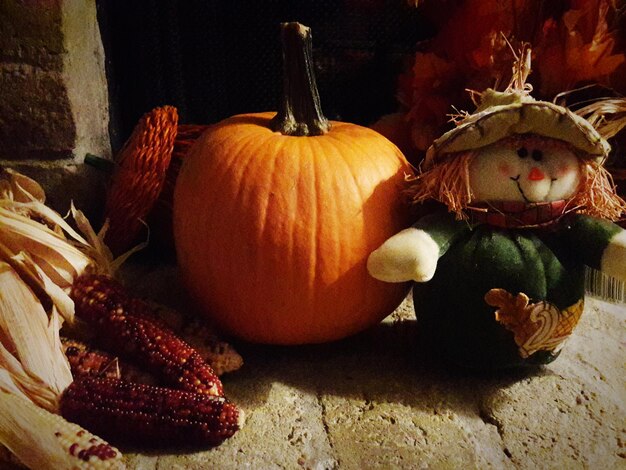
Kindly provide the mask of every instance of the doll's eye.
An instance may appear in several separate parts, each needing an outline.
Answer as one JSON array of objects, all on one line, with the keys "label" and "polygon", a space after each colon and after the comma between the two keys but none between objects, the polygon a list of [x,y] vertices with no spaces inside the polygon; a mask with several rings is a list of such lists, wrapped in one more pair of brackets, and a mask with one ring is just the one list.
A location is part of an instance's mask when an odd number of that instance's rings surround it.
[{"label": "doll's eye", "polygon": [[541,161],[543,157],[543,154],[541,150],[535,149],[534,151],[533,149],[532,156],[533,160],[537,161]]},{"label": "doll's eye", "polygon": [[528,156],[528,150],[525,148],[527,147],[522,147],[517,150],[517,153],[520,158],[524,158]]}]

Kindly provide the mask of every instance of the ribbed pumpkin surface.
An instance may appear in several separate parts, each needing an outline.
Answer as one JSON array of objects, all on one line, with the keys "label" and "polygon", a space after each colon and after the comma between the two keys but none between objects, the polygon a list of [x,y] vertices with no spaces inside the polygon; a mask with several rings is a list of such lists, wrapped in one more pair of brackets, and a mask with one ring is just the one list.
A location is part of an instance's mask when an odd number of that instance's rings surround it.
[{"label": "ribbed pumpkin surface", "polygon": [[179,266],[189,290],[210,317],[227,332],[250,341],[279,344],[315,343],[337,339],[357,332],[380,321],[400,303],[409,286],[384,283],[369,277],[366,268],[367,256],[389,237],[411,223],[401,195],[405,173],[411,172],[403,156],[395,146],[371,129],[335,121],[329,134],[312,137],[285,136],[269,129],[272,112],[236,116],[221,122],[205,133],[189,151],[176,184],[174,206],[174,229]]}]

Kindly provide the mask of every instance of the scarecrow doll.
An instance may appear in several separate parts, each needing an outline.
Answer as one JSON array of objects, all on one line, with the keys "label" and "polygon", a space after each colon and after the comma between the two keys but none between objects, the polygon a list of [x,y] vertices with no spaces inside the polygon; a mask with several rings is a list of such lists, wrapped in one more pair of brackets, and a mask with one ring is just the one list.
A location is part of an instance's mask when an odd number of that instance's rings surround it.
[{"label": "scarecrow doll", "polygon": [[371,254],[368,260],[368,270],[373,277],[386,282],[415,281],[414,303],[420,329],[442,356],[462,366],[476,368],[496,368],[549,363],[557,357],[565,340],[573,331],[583,311],[585,265],[626,280],[626,231],[610,221],[619,218],[626,207],[626,203],[616,195],[608,173],[602,164],[611,148],[589,123],[566,108],[547,102],[534,100],[524,88],[499,92],[489,89],[484,92],[476,112],[460,121],[455,128],[436,140],[428,150],[421,173],[413,182],[412,194],[417,203],[434,198],[448,208],[423,217],[412,227],[397,233]]}]

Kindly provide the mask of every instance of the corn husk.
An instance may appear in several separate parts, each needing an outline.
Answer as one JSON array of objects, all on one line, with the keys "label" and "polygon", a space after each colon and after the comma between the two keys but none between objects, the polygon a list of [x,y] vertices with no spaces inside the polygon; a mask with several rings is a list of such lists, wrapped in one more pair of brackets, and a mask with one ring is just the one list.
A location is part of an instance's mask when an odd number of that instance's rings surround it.
[{"label": "corn husk", "polygon": [[[3,287],[0,297],[0,337],[2,344],[0,351],[0,361],[5,364],[13,363],[11,369],[19,382],[17,385],[28,393],[37,404],[51,411],[56,411],[57,406],[55,398],[73,381],[68,362],[62,351],[58,334],[60,323],[58,311],[53,305],[49,316],[36,296],[22,280],[19,275],[8,263],[0,262],[0,283]],[[22,371],[18,371],[16,362],[21,366]]]},{"label": "corn husk", "polygon": [[114,261],[110,251],[102,241],[106,227],[99,233],[95,233],[84,214],[72,205],[71,214],[81,234],[75,229],[59,214],[44,204],[45,195],[41,187],[33,180],[11,170],[0,170],[0,259],[10,264],[20,275],[43,303],[53,303],[65,322],[73,323],[74,319],[73,303],[67,293],[75,278],[87,270],[96,270],[100,272],[111,274],[129,255]]},{"label": "corn husk", "polygon": [[111,469],[124,468],[121,452],[111,449],[109,458],[101,459],[95,455],[85,460],[80,451],[86,452],[105,442],[76,425],[68,422],[56,414],[60,395],[72,381],[69,364],[62,350],[59,332],[62,320],[53,304],[48,313],[37,297],[10,264],[0,261],[0,357],[0,443],[6,447],[24,464],[33,469],[79,469],[86,468]]},{"label": "corn husk", "polygon": [[27,202],[34,199],[42,203],[45,203],[45,193],[39,184],[32,179],[13,170],[9,169],[0,168],[0,200],[13,200],[19,202]]},{"label": "corn husk", "polygon": [[56,414],[60,396],[72,381],[69,363],[63,352],[59,332],[64,321],[74,322],[74,305],[68,292],[76,277],[88,270],[107,271],[115,265],[100,235],[95,233],[82,213],[73,207],[71,213],[82,235],[57,213],[45,205],[45,194],[36,182],[18,173],[0,168],[0,303],[0,444],[4,445],[24,464],[35,469],[124,468],[121,453],[112,447],[108,457],[103,459],[89,453],[98,445],[106,443],[74,424],[68,422]]},{"label": "corn husk", "polygon": [[35,405],[26,398],[17,393],[13,393],[0,387],[0,443],[7,447],[24,464],[33,469],[42,470],[87,469],[121,469],[125,468],[121,453],[115,448],[110,448],[110,457],[103,459],[93,456],[85,460],[82,453],[101,445],[107,445],[104,441],[75,424],[68,422],[60,416],[49,412]]},{"label": "corn husk", "polygon": [[133,254],[145,248],[148,244],[148,240],[138,244],[131,248],[127,251],[114,258],[112,252],[105,242],[105,237],[109,227],[109,222],[106,220],[100,231],[96,233],[93,229],[86,216],[72,204],[70,212],[77,226],[84,235],[87,241],[86,245],[82,246],[82,252],[89,256],[93,262],[93,266],[97,267],[98,272],[105,273],[110,275],[116,272],[123,263]]},{"label": "corn husk", "polygon": [[37,258],[47,260],[46,265],[40,267],[61,287],[69,287],[77,275],[82,272],[91,264],[91,260],[83,253],[70,243],[61,235],[55,232],[48,227],[21,214],[0,206],[0,243],[6,247],[12,256],[24,251]]}]

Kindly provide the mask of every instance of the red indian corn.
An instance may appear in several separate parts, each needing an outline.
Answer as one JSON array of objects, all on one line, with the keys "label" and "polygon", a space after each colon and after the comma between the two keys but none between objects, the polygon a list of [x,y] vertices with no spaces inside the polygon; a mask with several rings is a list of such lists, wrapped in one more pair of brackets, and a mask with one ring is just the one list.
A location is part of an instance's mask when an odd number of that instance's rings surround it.
[{"label": "red indian corn", "polygon": [[105,242],[114,254],[121,254],[133,245],[143,227],[143,221],[150,212],[162,189],[165,182],[166,172],[170,162],[177,132],[178,113],[175,107],[168,106],[153,109],[143,116],[135,127],[132,134],[116,157],[117,165],[112,177],[105,207],[105,216],[110,224],[105,236]]},{"label": "red indian corn", "polygon": [[141,366],[151,373],[163,379],[176,388],[188,391],[215,396],[223,396],[222,383],[208,363],[188,344],[181,339],[170,329],[160,322],[150,319],[145,309],[147,304],[130,297],[119,283],[109,276],[89,274],[78,277],[72,286],[71,297],[75,303],[76,315],[94,326],[98,342],[102,348]]},{"label": "red indian corn", "polygon": [[62,339],[62,347],[70,365],[71,373],[74,378],[89,376],[97,376],[113,378],[121,378],[121,373],[117,359],[113,356],[103,352],[92,350],[85,344],[74,340]]},{"label": "red indian corn", "polygon": [[62,347],[70,365],[73,378],[76,379],[87,377],[97,377],[118,378],[126,381],[154,385],[158,384],[154,376],[127,362],[119,361],[117,357],[102,351],[93,348],[87,344],[77,340],[72,339],[62,338]]},{"label": "red indian corn", "polygon": [[88,377],[74,381],[63,393],[60,400],[60,413],[65,419],[74,422],[95,433],[119,444],[140,445],[144,447],[185,446],[215,446],[231,436],[240,428],[243,421],[243,415],[234,404],[223,397],[215,397],[204,394],[128,382],[116,379]]}]

